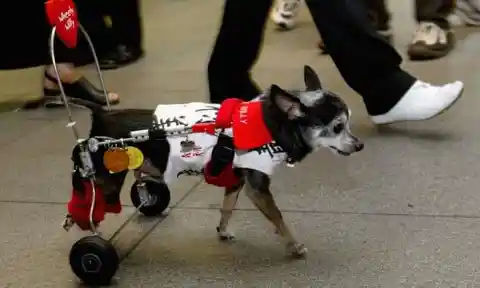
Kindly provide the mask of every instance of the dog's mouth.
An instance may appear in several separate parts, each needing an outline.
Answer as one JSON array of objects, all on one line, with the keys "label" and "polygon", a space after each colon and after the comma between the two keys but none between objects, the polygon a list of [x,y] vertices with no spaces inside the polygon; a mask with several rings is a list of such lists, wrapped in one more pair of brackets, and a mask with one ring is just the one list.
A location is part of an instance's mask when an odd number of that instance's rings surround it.
[{"label": "dog's mouth", "polygon": [[351,154],[351,153],[344,151],[341,150],[333,146],[329,146],[329,148],[330,148],[340,155],[345,156],[350,156]]}]

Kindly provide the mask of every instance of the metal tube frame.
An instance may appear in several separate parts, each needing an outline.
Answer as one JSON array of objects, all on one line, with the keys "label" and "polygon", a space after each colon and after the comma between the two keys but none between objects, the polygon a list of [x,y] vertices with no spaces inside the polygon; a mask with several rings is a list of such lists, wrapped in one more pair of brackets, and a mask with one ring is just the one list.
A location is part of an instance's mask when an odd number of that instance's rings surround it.
[{"label": "metal tube frame", "polygon": [[[96,203],[95,172],[95,168],[91,160],[91,147],[89,147],[88,141],[84,141],[80,136],[79,132],[76,126],[76,121],[73,120],[72,112],[69,105],[68,99],[63,86],[60,75],[55,55],[55,45],[56,27],[54,26],[51,32],[49,41],[50,55],[61,96],[68,114],[69,123],[66,126],[71,128],[77,143],[80,147],[81,159],[85,177],[89,179],[92,187],[92,201],[89,212],[89,223],[94,236],[99,234],[93,221],[93,214]],[[118,144],[124,145],[127,142],[141,142],[149,140],[149,129],[146,130],[132,131],[129,138],[125,138],[95,142],[95,147],[102,146],[108,146]],[[107,108],[110,112],[111,108],[110,100],[108,96],[99,63],[94,46],[88,34],[82,25],[78,22],[79,29],[87,40],[91,52],[94,58],[94,61],[100,83],[106,100]],[[192,127],[177,127],[170,129],[162,126],[162,130],[165,132],[165,136],[170,136],[174,135],[178,136],[192,134]],[[134,213],[121,225],[108,241],[112,241],[138,213],[140,208],[144,206],[147,201],[141,203]],[[223,132],[223,129],[216,129],[212,132],[217,136]]]},{"label": "metal tube frame", "polygon": [[[66,126],[71,128],[78,144],[82,142],[79,132],[75,125],[77,124],[73,119],[72,112],[69,106],[68,100],[61,79],[55,55],[55,45],[56,27],[54,26],[51,32],[49,42],[50,55],[60,93],[68,114],[69,122]],[[94,46],[88,34],[82,25],[78,23],[80,30],[88,42],[90,50],[94,58],[94,60],[101,86],[104,93],[108,110],[111,110],[110,100],[108,96],[99,63]],[[90,227],[95,235],[98,234],[95,223],[93,221],[93,214],[96,202],[96,191],[94,174],[90,173],[89,177],[92,187],[92,202],[90,208],[89,218],[90,222]],[[83,155],[90,157],[90,153],[83,145],[79,145]],[[84,166],[91,166],[91,162],[87,161],[82,161]],[[91,170],[93,167],[83,167]]]}]

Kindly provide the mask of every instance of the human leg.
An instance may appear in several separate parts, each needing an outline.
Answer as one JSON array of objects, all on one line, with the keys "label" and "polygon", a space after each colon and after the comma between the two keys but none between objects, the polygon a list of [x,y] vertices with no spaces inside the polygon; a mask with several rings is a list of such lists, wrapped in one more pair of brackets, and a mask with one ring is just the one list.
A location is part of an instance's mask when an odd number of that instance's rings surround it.
[{"label": "human leg", "polygon": [[455,6],[455,0],[416,0],[415,3],[416,11],[415,15],[418,23],[418,27],[414,34],[412,42],[409,45],[407,50],[408,54],[412,60],[429,59],[439,58],[448,54],[455,47],[455,39],[448,20],[448,16],[454,12]]},{"label": "human leg", "polygon": [[[72,98],[78,98],[90,101],[102,105],[106,105],[105,95],[103,90],[95,86],[82,75],[78,71],[72,63],[59,63],[57,66],[59,74],[66,96]],[[46,98],[44,103],[47,108],[52,108],[58,106],[63,106],[63,100],[58,97],[54,97],[59,95],[59,89],[54,67],[51,65],[46,67],[45,71],[44,88],[44,96],[50,96]],[[107,92],[107,96],[111,104],[117,104],[119,101],[119,95],[112,92]]]},{"label": "human leg", "polygon": [[[391,42],[392,40],[392,33],[390,27],[390,19],[391,17],[386,4],[386,0],[363,0],[365,4],[368,14],[368,18],[370,22],[374,27],[377,32],[388,41]],[[318,48],[322,51],[323,55],[328,53],[324,43],[321,39],[318,44]]]},{"label": "human leg", "polygon": [[453,24],[457,26],[461,25],[474,26],[480,26],[480,0],[456,0],[456,6],[454,15],[449,19]]},{"label": "human leg", "polygon": [[261,48],[266,21],[273,1],[269,0],[248,1],[240,0],[226,0],[221,24],[208,65],[208,81],[210,93],[210,101],[214,103],[219,103],[229,97],[238,97],[246,100],[250,100],[259,95],[261,91],[251,78],[250,71],[256,60]]},{"label": "human leg", "polygon": [[111,52],[101,59],[101,69],[114,69],[125,66],[134,62],[144,55],[142,39],[143,35],[142,26],[142,20],[140,14],[140,4],[138,0],[126,0],[120,1],[104,0],[104,10],[106,14],[110,16],[112,22],[111,31],[114,44]]},{"label": "human leg", "polygon": [[[106,105],[105,95],[103,90],[95,86],[83,76],[78,71],[73,63],[58,63],[57,67],[65,94],[66,94],[67,98],[77,98],[96,103],[100,105]],[[49,108],[64,107],[63,99],[61,96],[56,74],[53,65],[45,66],[45,74],[43,86],[43,97],[37,100],[28,102],[22,107],[25,109],[34,109],[43,106]],[[116,93],[106,91],[109,98],[110,104],[114,105],[119,103],[119,95]]]},{"label": "human leg", "polygon": [[461,94],[463,87],[463,83],[457,82],[440,87],[429,85],[420,81],[399,67],[402,59],[391,45],[376,32],[375,28],[369,20],[367,9],[361,1],[351,0],[306,0],[307,6],[336,66],[349,86],[362,96],[367,109],[374,122],[379,124],[407,120],[421,120],[430,118],[450,107]]},{"label": "human leg", "polygon": [[277,0],[274,8],[271,15],[272,21],[276,24],[278,28],[282,29],[287,30],[294,28],[297,14],[301,4],[301,0]]}]

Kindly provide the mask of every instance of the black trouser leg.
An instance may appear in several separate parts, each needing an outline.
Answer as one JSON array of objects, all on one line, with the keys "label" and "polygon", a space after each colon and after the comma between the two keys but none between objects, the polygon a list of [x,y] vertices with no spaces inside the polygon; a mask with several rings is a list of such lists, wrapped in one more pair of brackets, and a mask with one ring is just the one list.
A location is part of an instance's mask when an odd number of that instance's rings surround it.
[{"label": "black trouser leg", "polygon": [[309,10],[326,46],[335,64],[348,85],[362,96],[365,104],[370,115],[376,115],[388,112],[401,98],[416,80],[413,76],[402,70],[399,66],[402,60],[400,56],[390,44],[377,33],[369,20],[368,13],[363,1],[353,0],[306,0]]},{"label": "black trouser leg", "polygon": [[442,28],[447,30],[450,26],[447,17],[452,13],[455,8],[455,0],[415,0],[416,12],[416,19],[418,22],[425,21],[434,22]]},{"label": "black trouser leg", "polygon": [[[346,82],[363,97],[367,109],[372,116],[384,113],[391,109],[412,85],[417,79],[400,69],[401,58],[387,42],[378,35],[368,19],[368,14],[364,5],[357,0],[306,0],[317,27],[323,38],[336,65]],[[239,97],[248,100],[258,95],[260,91],[250,78],[250,70],[256,59],[260,49],[265,25],[272,2],[271,0],[246,1],[242,0],[226,0],[222,23],[208,67],[208,73],[211,101],[217,103],[229,97]]]},{"label": "black trouser leg", "polygon": [[368,12],[370,20],[376,30],[389,30],[390,18],[391,18],[390,13],[386,5],[386,0],[365,0],[365,2]]},{"label": "black trouser leg", "polygon": [[[77,7],[80,22],[88,33],[94,45],[98,57],[103,56],[111,50],[114,44],[114,40],[109,30],[105,24],[103,17],[102,5],[98,5],[99,1],[93,0],[76,0],[75,3]],[[81,33],[79,32],[80,41],[79,42],[79,54],[81,58],[87,58],[84,60],[93,60],[88,44]],[[82,60],[79,64],[86,64]],[[86,53],[86,56],[82,55]],[[103,3],[103,1],[99,2]]]},{"label": "black trouser leg", "polygon": [[250,100],[258,95],[262,92],[252,80],[250,76],[250,71],[257,58],[261,47],[264,31],[270,8],[272,5],[273,0],[256,0],[252,1],[240,0],[225,0],[224,12],[221,25],[210,59],[208,66],[208,79],[210,94],[210,101],[214,103],[220,103],[225,99],[231,97],[241,98],[245,100]]},{"label": "black trouser leg", "polygon": [[107,10],[112,22],[112,28],[113,36],[117,44],[123,44],[133,48],[142,48],[142,22],[140,14],[140,4],[138,0],[120,0],[122,1],[109,0]]}]

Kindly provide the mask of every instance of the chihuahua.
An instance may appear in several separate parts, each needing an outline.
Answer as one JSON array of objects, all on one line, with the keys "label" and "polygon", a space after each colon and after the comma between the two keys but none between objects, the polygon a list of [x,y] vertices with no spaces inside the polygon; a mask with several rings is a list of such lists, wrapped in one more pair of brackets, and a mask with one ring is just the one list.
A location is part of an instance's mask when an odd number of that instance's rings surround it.
[{"label": "chihuahua", "polygon": [[[237,201],[239,193],[243,189],[248,197],[263,215],[275,226],[277,233],[285,239],[287,252],[295,256],[305,256],[307,249],[303,244],[299,243],[286,224],[276,204],[270,189],[271,178],[274,166],[289,159],[299,162],[318,148],[324,147],[339,155],[346,156],[363,149],[363,142],[353,135],[350,130],[350,111],[345,102],[336,94],[323,89],[320,80],[312,68],[304,66],[304,80],[306,88],[302,90],[284,90],[274,85],[264,94],[253,100],[262,102],[264,122],[272,134],[275,143],[247,151],[235,151],[234,169],[240,180],[237,185],[225,189],[223,204],[220,210],[220,220],[216,229],[220,239],[226,241],[234,239],[234,235],[227,228]],[[88,107],[92,112],[92,124],[89,137],[94,138],[128,138],[131,131],[151,128],[153,118],[167,126],[188,123],[198,123],[199,119],[203,121],[214,121],[220,104],[198,103],[167,105],[160,105],[155,109],[126,109],[107,111],[101,107],[89,102],[77,100],[70,100],[75,104]],[[217,140],[218,136],[197,133],[187,136],[188,142],[194,144],[184,149],[185,137],[166,136],[163,140],[150,140],[134,145],[144,153],[144,164],[135,171],[161,179],[168,185],[182,174],[197,175],[202,173],[203,166]],[[92,159],[96,170],[96,182],[104,191],[106,199],[113,198],[118,200],[127,172],[112,174],[104,168],[101,157],[93,155]],[[78,144],[73,151],[72,159],[76,167],[81,166]]]}]

